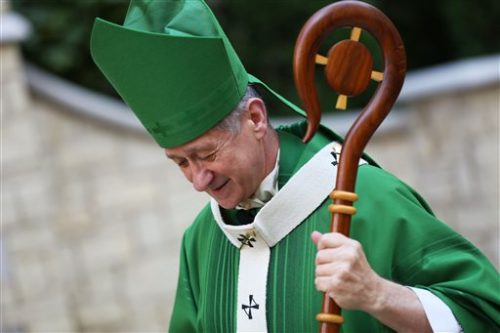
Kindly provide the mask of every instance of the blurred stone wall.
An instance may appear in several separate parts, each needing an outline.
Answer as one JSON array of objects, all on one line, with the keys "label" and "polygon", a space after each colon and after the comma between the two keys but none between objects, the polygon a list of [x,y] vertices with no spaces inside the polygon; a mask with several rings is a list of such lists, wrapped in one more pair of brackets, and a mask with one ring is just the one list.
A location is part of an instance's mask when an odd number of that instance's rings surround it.
[{"label": "blurred stone wall", "polygon": [[480,248],[498,268],[500,266],[499,258],[499,138],[500,88],[499,83],[473,90],[452,92],[430,98],[423,98],[406,105],[408,116],[405,126],[398,130],[388,133],[376,135],[367,150],[381,165],[417,190],[431,206],[437,216]]},{"label": "blurred stone wall", "polygon": [[[1,277],[2,332],[164,332],[168,324],[177,279],[179,246],[182,233],[206,201],[206,195],[195,193],[172,163],[168,163],[162,151],[146,136],[73,114],[61,106],[28,91],[16,44],[1,45],[0,52],[2,63],[2,200]],[[498,84],[477,90],[455,92],[406,104],[407,124],[399,129],[377,134],[367,151],[386,168],[420,191],[441,218],[481,248],[498,267],[498,220],[499,88]]]},{"label": "blurred stone wall", "polygon": [[55,105],[34,97],[15,116],[6,114],[14,110],[6,107],[4,122],[2,245],[5,251],[5,273],[2,278],[5,328],[12,327],[31,332],[85,332],[164,331],[168,320],[176,283],[179,243],[183,230],[192,220],[205,201],[205,197],[192,192],[177,169],[167,161],[161,149],[154,145],[150,140],[69,115]]}]

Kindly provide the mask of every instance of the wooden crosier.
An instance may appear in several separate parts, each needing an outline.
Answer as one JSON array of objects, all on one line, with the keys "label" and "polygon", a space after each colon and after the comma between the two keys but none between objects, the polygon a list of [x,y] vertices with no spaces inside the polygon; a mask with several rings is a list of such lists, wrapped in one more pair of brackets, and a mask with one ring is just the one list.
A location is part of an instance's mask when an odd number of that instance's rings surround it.
[{"label": "wooden crosier", "polygon": [[[345,108],[347,97],[358,95],[366,89],[370,78],[380,82],[370,101],[360,114],[346,135],[339,161],[336,184],[336,188],[330,196],[334,203],[328,208],[332,214],[331,230],[349,236],[351,216],[356,212],[352,204],[357,198],[354,191],[359,160],[368,141],[391,109],[402,87],[406,70],[406,57],[403,43],[397,30],[389,19],[381,12],[370,5],[357,1],[341,1],[325,7],[314,14],[306,23],[299,34],[294,53],[294,77],[299,96],[307,113],[308,127],[303,142],[309,141],[317,130],[321,117],[319,101],[314,83],[315,64],[326,65],[325,72],[326,79],[331,88],[340,94],[337,104],[337,108]],[[320,332],[338,332],[343,319],[338,305],[325,294],[323,299],[322,312],[316,317],[320,322]],[[383,72],[373,71],[373,62],[371,54],[364,45],[358,41],[362,30],[368,31],[376,40],[381,48],[384,68]],[[342,27],[352,27],[351,37],[334,45],[330,50],[327,58],[318,54],[319,46],[328,34]]]}]

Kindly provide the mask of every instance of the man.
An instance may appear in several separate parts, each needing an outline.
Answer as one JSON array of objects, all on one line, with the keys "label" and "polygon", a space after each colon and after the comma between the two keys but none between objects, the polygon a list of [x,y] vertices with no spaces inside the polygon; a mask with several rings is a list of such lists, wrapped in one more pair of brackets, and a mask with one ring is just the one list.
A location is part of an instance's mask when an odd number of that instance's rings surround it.
[{"label": "man", "polygon": [[177,164],[196,190],[206,192],[213,198],[184,234],[176,301],[170,325],[171,332],[293,331],[302,332],[318,331],[318,324],[314,319],[320,307],[322,292],[327,292],[343,309],[344,332],[400,331],[491,332],[499,330],[498,273],[477,249],[434,217],[425,202],[411,189],[379,168],[366,156],[359,169],[356,191],[360,198],[351,228],[351,239],[329,232],[328,194],[334,186],[337,156],[341,148],[338,136],[322,126],[308,145],[300,142],[305,130],[303,123],[275,130],[269,125],[266,105],[253,87],[258,86],[297,112],[302,112],[246,72],[212,13],[203,1],[132,1],[123,27],[97,19],[92,36],[92,54],[98,65],[169,158]]}]

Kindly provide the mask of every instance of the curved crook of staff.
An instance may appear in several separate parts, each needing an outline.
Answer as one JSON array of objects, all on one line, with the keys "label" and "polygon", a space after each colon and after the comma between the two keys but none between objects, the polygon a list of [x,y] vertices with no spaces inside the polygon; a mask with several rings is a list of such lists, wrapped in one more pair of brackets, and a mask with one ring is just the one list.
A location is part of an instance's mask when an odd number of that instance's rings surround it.
[{"label": "curved crook of staff", "polygon": [[[309,141],[317,130],[321,118],[320,105],[314,81],[315,66],[317,61],[317,54],[321,43],[328,34],[342,27],[352,27],[351,39],[339,42],[332,47],[327,58],[321,57],[320,62],[326,65],[325,72],[329,85],[342,96],[354,96],[364,91],[371,77],[381,82],[376,91],[347,133],[340,157],[335,190],[330,196],[335,202],[329,207],[332,213],[331,230],[349,236],[351,216],[355,213],[353,202],[357,197],[354,193],[355,184],[359,160],[366,145],[373,134],[387,115],[397,98],[403,84],[406,70],[406,58],[404,46],[397,30],[392,23],[381,11],[370,5],[357,1],[341,1],[325,7],[314,14],[306,23],[299,34],[294,53],[294,76],[297,89],[307,115],[308,127],[303,142]],[[343,321],[338,305],[325,294],[323,300],[322,312],[316,317],[320,322],[320,332],[338,332],[339,326]],[[382,51],[384,68],[383,73],[372,72],[373,61],[369,52],[364,45],[358,42],[360,30],[366,30],[376,39]]]}]

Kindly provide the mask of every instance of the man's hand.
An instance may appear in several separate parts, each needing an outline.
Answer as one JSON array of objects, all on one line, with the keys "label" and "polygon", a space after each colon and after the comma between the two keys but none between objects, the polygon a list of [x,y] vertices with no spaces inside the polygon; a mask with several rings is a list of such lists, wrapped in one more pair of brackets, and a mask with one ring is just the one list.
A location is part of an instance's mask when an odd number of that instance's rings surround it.
[{"label": "man's hand", "polygon": [[414,292],[408,288],[384,279],[376,274],[370,266],[360,243],[341,234],[337,233],[322,234],[316,231],[310,236],[317,247],[315,281],[316,288],[326,293],[342,308],[360,310],[367,312],[386,325],[397,331],[412,332],[432,332],[423,307]]},{"label": "man's hand", "polygon": [[322,235],[318,232],[313,232],[312,238],[318,249],[316,257],[316,273],[315,284],[317,289],[326,293],[342,308],[349,309],[357,309],[369,312],[380,306],[384,295],[380,295],[381,279],[372,269],[368,263],[365,255],[360,243],[341,234],[337,233],[330,233]]}]

